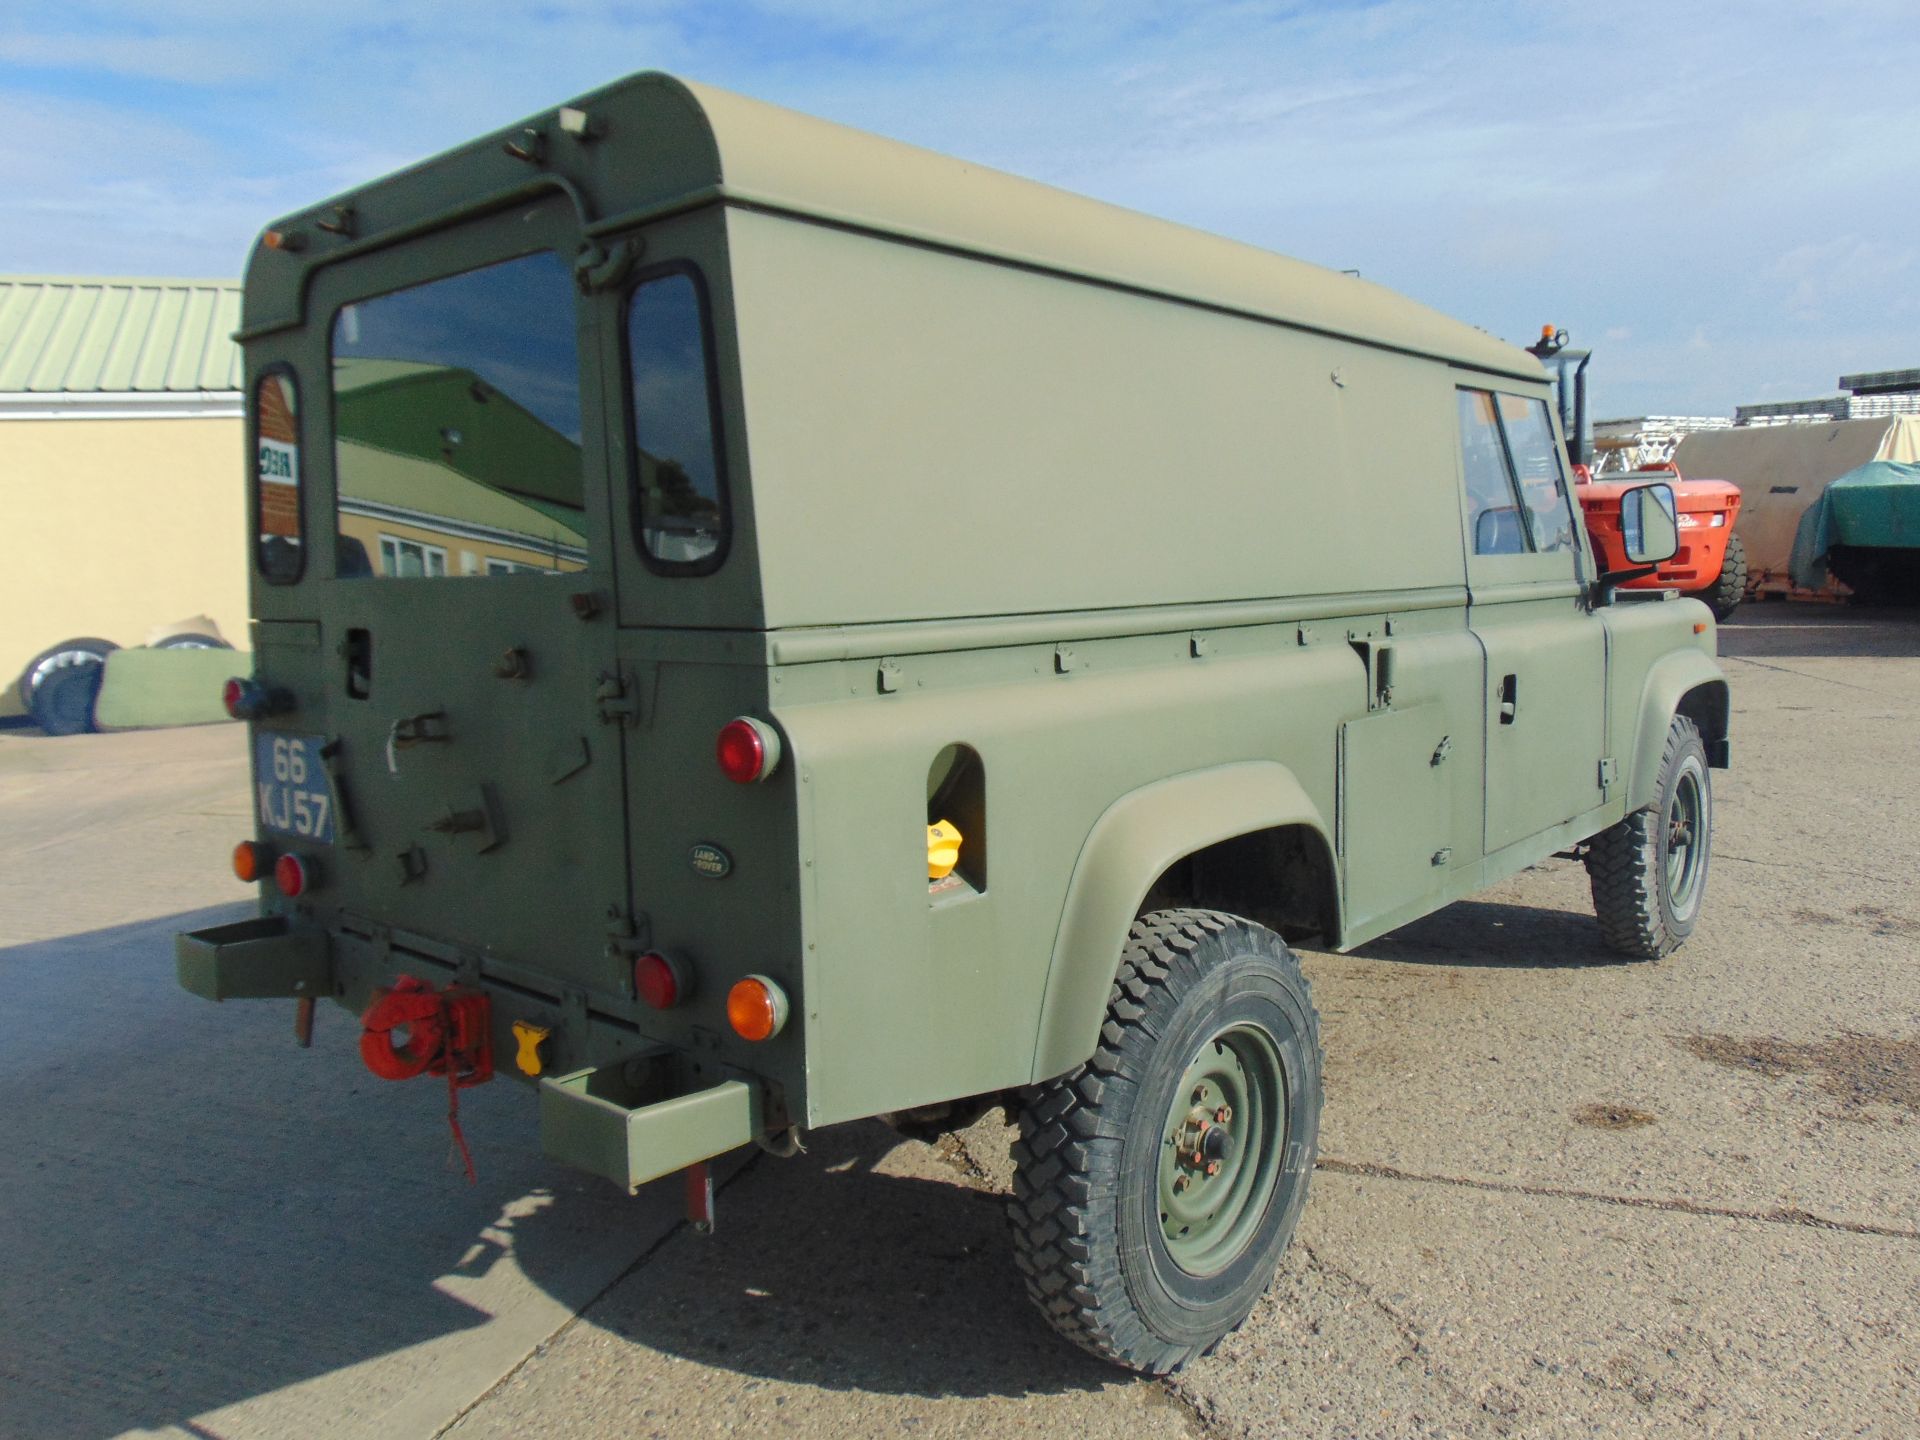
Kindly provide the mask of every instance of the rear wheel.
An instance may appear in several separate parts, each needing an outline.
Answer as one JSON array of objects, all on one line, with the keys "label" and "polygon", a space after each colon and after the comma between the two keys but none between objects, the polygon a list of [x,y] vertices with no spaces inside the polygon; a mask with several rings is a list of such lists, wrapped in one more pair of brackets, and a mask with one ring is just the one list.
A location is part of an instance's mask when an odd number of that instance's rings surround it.
[{"label": "rear wheel", "polygon": [[1737,534],[1730,537],[1719,575],[1714,584],[1698,593],[1698,598],[1708,604],[1717,619],[1723,621],[1730,617],[1744,597],[1748,578],[1748,565],[1742,541]]},{"label": "rear wheel", "polygon": [[1271,1280],[1305,1202],[1316,1149],[1321,1093],[1318,1023],[1299,964],[1277,935],[1248,921],[1213,911],[1161,911],[1134,922],[1096,1050],[1087,1063],[1030,1091],[1022,1108],[1011,1216],[1017,1261],[1033,1299],[1057,1331],[1097,1356],[1156,1375],[1178,1369],[1242,1323]]},{"label": "rear wheel", "polygon": [[1604,942],[1612,949],[1637,958],[1658,959],[1673,951],[1691,934],[1701,909],[1709,866],[1712,812],[1710,783],[1705,748],[1696,725],[1684,715],[1672,720],[1663,754],[1655,803],[1632,813],[1593,838],[1585,860]]}]

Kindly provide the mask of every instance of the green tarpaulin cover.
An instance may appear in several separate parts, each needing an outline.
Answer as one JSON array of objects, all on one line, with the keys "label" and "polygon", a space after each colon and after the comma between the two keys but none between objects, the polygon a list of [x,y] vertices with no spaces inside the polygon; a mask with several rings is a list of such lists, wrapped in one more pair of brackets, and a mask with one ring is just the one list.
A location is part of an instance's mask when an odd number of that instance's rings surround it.
[{"label": "green tarpaulin cover", "polygon": [[1835,546],[1920,550],[1920,464],[1871,460],[1838,477],[1804,514],[1798,528],[1791,558],[1791,576],[1796,585],[1814,589],[1826,582],[1827,556]]}]

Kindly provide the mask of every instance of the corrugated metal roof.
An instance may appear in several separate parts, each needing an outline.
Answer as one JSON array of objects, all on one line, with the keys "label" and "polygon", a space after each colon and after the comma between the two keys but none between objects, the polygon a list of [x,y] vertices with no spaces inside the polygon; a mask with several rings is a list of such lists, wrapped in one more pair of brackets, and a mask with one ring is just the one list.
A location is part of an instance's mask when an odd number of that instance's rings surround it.
[{"label": "corrugated metal roof", "polygon": [[242,383],[242,355],[230,338],[240,321],[241,287],[238,281],[0,275],[0,394],[83,394],[143,392],[238,392]]}]

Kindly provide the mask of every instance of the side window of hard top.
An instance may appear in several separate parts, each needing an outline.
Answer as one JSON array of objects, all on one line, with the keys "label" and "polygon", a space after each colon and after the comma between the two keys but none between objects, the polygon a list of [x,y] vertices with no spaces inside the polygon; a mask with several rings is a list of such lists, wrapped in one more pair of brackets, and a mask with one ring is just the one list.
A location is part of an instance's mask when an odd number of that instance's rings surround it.
[{"label": "side window of hard top", "polygon": [[1462,388],[1457,391],[1462,469],[1468,504],[1468,532],[1471,554],[1482,556],[1564,552],[1570,563],[1576,544],[1571,499],[1543,400],[1481,389]]}]

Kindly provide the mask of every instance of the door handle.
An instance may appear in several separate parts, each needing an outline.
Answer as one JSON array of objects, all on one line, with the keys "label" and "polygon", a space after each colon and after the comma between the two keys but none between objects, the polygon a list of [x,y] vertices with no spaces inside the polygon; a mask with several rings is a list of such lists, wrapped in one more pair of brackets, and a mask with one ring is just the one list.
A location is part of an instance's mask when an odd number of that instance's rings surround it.
[{"label": "door handle", "polygon": [[1509,674],[1503,677],[1500,688],[1499,713],[1499,723],[1505,725],[1514,724],[1517,717],[1517,675]]}]

